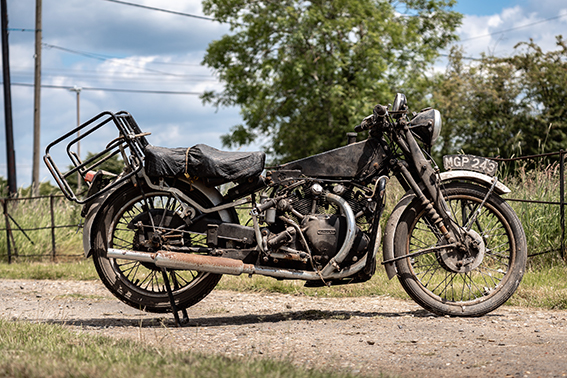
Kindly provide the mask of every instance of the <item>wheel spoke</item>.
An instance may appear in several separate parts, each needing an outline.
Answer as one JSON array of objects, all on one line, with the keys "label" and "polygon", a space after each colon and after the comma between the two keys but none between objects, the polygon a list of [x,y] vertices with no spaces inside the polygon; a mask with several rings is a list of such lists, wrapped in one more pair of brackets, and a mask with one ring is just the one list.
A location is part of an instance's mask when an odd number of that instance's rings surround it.
[{"label": "wheel spoke", "polygon": [[[509,234],[499,217],[486,203],[477,215],[472,228],[482,239],[485,245],[483,259],[474,270],[461,273],[450,271],[449,267],[443,265],[443,259],[439,252],[418,256],[408,260],[416,278],[425,289],[447,301],[460,302],[474,301],[483,296],[488,295],[498,287],[509,270],[511,252],[511,240]],[[409,248],[407,253],[411,253],[427,248],[438,246],[445,240],[438,230],[429,220],[424,209],[413,226],[408,244]],[[447,200],[453,216],[459,227],[465,226],[477,211],[483,198],[465,197],[456,196]],[[458,253],[458,250],[453,252],[447,251],[448,255]]]}]

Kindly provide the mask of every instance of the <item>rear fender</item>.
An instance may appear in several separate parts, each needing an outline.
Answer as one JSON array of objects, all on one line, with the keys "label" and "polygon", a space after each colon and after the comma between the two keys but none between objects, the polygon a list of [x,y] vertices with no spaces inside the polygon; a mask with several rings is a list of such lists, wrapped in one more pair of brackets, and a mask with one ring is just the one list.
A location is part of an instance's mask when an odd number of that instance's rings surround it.
[{"label": "rear fender", "polygon": [[[92,204],[86,217],[83,229],[83,245],[85,257],[88,257],[92,254],[96,238],[99,237],[105,238],[105,235],[96,235],[96,227],[92,227],[102,221],[106,215],[106,202],[118,191],[123,190],[123,187],[127,185],[133,185],[129,182],[128,182],[97,199],[95,203]],[[207,186],[200,181],[195,181],[191,183],[193,190],[197,190],[204,194],[213,205],[215,206],[221,203],[223,198],[221,194],[216,188]],[[219,214],[222,220],[226,222],[238,223],[238,219],[235,214],[232,208],[219,211]]]},{"label": "rear fender", "polygon": [[[386,224],[384,233],[383,256],[383,261],[388,261],[394,258],[394,242],[395,232],[400,218],[407,207],[417,196],[410,190],[398,203],[392,212]],[[492,186],[494,178],[484,174],[471,171],[457,170],[444,172],[440,174],[441,183],[444,184],[455,181],[471,181],[489,189]],[[384,264],[388,278],[391,279],[398,274],[395,262]],[[493,191],[500,195],[506,194],[512,191],[498,180]]]}]

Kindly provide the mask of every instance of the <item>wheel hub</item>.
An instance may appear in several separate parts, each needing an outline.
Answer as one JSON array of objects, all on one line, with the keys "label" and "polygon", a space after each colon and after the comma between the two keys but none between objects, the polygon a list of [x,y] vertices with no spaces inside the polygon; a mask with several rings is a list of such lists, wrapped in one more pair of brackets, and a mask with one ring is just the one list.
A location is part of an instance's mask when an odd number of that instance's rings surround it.
[{"label": "wheel hub", "polygon": [[453,248],[446,248],[437,253],[437,257],[441,265],[448,270],[455,273],[467,273],[477,268],[483,260],[486,247],[483,239],[475,230],[469,230],[464,236],[460,246]]}]

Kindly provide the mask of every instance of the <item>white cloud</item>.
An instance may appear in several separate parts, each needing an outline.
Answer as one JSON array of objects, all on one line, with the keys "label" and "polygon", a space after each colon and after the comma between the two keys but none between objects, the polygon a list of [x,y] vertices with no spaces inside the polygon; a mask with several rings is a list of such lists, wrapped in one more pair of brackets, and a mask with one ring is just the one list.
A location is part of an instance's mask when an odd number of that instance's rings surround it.
[{"label": "white cloud", "polygon": [[[499,14],[487,16],[465,16],[459,32],[461,39],[460,43],[465,49],[467,56],[479,57],[481,53],[499,56],[508,56],[514,53],[514,46],[520,42],[527,42],[531,39],[545,50],[555,49],[555,36],[565,32],[567,24],[567,3],[550,0],[542,0],[537,2],[532,1],[527,4],[503,9]],[[549,19],[563,14],[566,16],[559,18]]]},{"label": "white cloud", "polygon": [[[81,52],[101,54],[109,59],[94,59],[53,48],[44,47],[42,57],[43,85],[78,86],[85,88],[81,93],[81,120],[84,121],[104,110],[116,111],[128,110],[143,129],[152,132],[150,143],[169,147],[188,146],[198,143],[205,143],[221,148],[219,136],[227,132],[231,126],[241,122],[238,109],[216,109],[202,104],[198,96],[107,92],[87,90],[86,88],[112,88],[188,92],[200,92],[223,88],[208,68],[200,66],[207,44],[228,31],[228,27],[218,23],[128,6],[100,0],[43,0],[43,43]],[[19,186],[28,186],[31,181],[33,114],[33,88],[12,86],[15,142]],[[47,144],[76,125],[76,94],[67,90],[44,88],[42,92],[41,115],[41,138],[42,154]],[[34,49],[34,33],[11,31],[10,36],[12,82],[33,83]],[[8,0],[9,27],[33,29],[35,17],[35,0]],[[203,16],[200,0],[179,1],[175,0],[143,0],[136,3]],[[6,176],[5,134],[1,132],[0,140],[0,176]],[[84,153],[97,147],[85,141]],[[40,177],[47,178],[48,174],[42,163]],[[95,140],[102,148],[107,140]],[[4,118],[2,106],[0,117]]]}]

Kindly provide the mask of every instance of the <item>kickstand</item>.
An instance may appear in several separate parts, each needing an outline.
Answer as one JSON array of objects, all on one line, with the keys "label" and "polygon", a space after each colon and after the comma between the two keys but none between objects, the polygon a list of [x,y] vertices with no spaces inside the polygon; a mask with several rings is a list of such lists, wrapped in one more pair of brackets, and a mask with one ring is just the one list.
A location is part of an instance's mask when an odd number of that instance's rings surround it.
[{"label": "kickstand", "polygon": [[[165,268],[162,268],[162,274],[165,285],[169,298],[171,306],[172,311],[175,319],[175,323],[178,328],[183,324],[188,323],[188,316],[187,312],[185,308],[182,309],[183,318],[180,322],[177,306],[176,306],[167,272]],[[174,283],[177,290],[177,282],[174,278]]]}]

